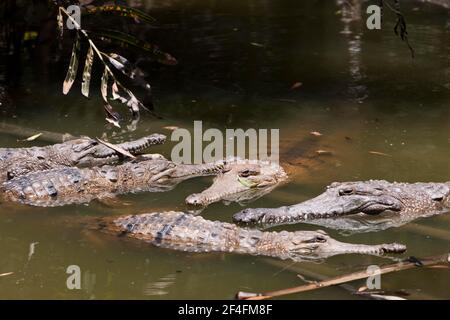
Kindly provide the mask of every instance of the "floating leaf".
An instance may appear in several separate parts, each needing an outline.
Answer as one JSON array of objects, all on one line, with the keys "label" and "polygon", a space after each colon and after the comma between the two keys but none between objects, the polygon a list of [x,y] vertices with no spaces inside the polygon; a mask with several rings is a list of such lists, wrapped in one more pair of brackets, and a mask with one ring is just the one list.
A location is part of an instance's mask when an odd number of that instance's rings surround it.
[{"label": "floating leaf", "polygon": [[35,140],[40,137],[43,133],[40,133],[33,135],[23,140],[20,141],[26,141],[30,142]]},{"label": "floating leaf", "polygon": [[319,149],[321,150],[316,150],[316,154],[321,155],[331,155],[334,153],[331,151],[327,150],[323,150]]},{"label": "floating leaf", "polygon": [[39,244],[39,242],[34,242],[30,244],[28,257],[28,261],[30,261],[32,257],[35,253],[35,249],[37,244]]},{"label": "floating leaf", "polygon": [[174,126],[166,126],[162,128],[168,130],[172,131],[176,130],[180,127]]},{"label": "floating leaf", "polygon": [[79,50],[80,44],[78,33],[77,33],[75,41],[72,52],[72,54],[68,70],[63,85],[63,94],[67,94],[70,90],[76,77],[77,72],[78,68],[78,59],[77,54]]},{"label": "floating leaf", "polygon": [[11,275],[15,273],[13,272],[7,272],[6,273],[2,273],[1,272],[0,277]]},{"label": "floating leaf", "polygon": [[118,5],[105,5],[103,6],[99,6],[88,9],[85,14],[108,13],[115,13],[121,16],[128,17],[136,20],[140,20],[152,24],[156,22],[156,19],[141,11],[137,9],[132,8]]},{"label": "floating leaf", "polygon": [[81,89],[82,94],[86,97],[89,97],[89,89],[91,77],[92,63],[93,65],[94,55],[94,51],[91,45],[90,44],[86,58],[83,74],[83,81]]},{"label": "floating leaf", "polygon": [[101,79],[101,93],[104,101],[107,102],[107,92],[108,82],[109,74],[107,68],[105,67],[103,75]]},{"label": "floating leaf", "polygon": [[369,151],[370,154],[377,155],[381,156],[392,157],[390,154],[382,153],[384,152],[373,151]]}]

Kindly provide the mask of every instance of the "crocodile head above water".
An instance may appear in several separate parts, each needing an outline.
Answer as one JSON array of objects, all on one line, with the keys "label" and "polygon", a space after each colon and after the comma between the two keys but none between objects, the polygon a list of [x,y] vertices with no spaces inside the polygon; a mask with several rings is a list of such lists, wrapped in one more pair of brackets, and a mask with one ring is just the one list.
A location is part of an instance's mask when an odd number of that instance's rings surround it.
[{"label": "crocodile head above water", "polygon": [[[358,254],[381,255],[389,253],[401,253],[407,250],[403,244],[394,243],[374,245],[356,244],[341,242],[335,239],[331,238],[328,234],[321,230],[317,230],[315,231],[301,231],[291,232],[283,231],[278,233],[279,240],[278,241],[284,245],[284,249],[289,258],[295,261],[323,259],[336,255],[347,254]],[[284,241],[279,241],[285,237]]]},{"label": "crocodile head above water", "polygon": [[312,199],[295,205],[276,208],[245,209],[233,216],[234,221],[245,223],[277,224],[330,218],[359,213],[374,215],[389,212],[411,219],[437,212],[442,212],[450,207],[450,183],[392,183],[385,181],[371,181],[361,182],[332,183],[324,193]]},{"label": "crocodile head above water", "polygon": [[253,200],[269,192],[281,182],[288,178],[282,167],[277,164],[265,161],[249,160],[233,159],[225,161],[225,166],[224,173],[219,175],[215,178],[213,183],[209,188],[198,194],[193,194],[186,198],[186,203],[190,205],[205,206],[222,200],[230,202],[242,202],[246,200]]}]

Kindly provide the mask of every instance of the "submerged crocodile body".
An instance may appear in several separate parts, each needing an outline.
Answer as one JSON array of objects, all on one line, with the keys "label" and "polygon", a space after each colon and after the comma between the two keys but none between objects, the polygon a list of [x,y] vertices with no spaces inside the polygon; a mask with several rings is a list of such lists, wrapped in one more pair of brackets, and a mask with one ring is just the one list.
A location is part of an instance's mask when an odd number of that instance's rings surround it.
[{"label": "submerged crocodile body", "polygon": [[221,161],[209,164],[192,165],[176,164],[162,157],[158,159],[152,158],[148,159],[144,158],[114,166],[107,165],[99,167],[85,168],[68,167],[37,172],[17,177],[2,184],[0,190],[3,200],[38,206],[59,206],[70,204],[88,203],[94,199],[109,198],[115,195],[133,192],[149,191],[153,192],[170,190],[181,181],[196,176],[217,174],[223,171],[225,163]]},{"label": "submerged crocodile body", "polygon": [[107,233],[113,232],[143,241],[159,247],[191,252],[230,252],[253,255],[261,255],[297,261],[322,259],[335,255],[353,253],[361,254],[380,255],[387,253],[403,253],[407,248],[403,245],[394,243],[377,245],[353,244],[340,242],[330,237],[324,231],[270,232],[264,232],[259,230],[241,228],[233,224],[206,220],[201,217],[179,212],[162,212],[127,216],[116,218],[102,218],[100,224],[95,225]]},{"label": "submerged crocodile body", "polygon": [[[0,183],[18,176],[33,172],[63,167],[90,167],[102,165],[115,162],[119,160],[121,155],[114,150],[104,145],[93,139],[86,138],[77,139],[58,144],[41,147],[19,148],[0,148]],[[117,146],[133,154],[141,153],[145,149],[152,145],[164,143],[166,138],[163,134],[154,134],[132,141],[119,144]]]},{"label": "submerged crocodile body", "polygon": [[233,216],[234,222],[249,223],[278,224],[323,220],[350,215],[357,215],[361,216],[368,215],[383,215],[392,219],[387,221],[385,226],[393,225],[398,226],[417,218],[442,213],[450,210],[450,182],[442,183],[392,183],[382,180],[372,180],[370,181],[335,183],[331,184],[324,193],[314,198],[295,205],[276,208],[267,208],[245,209]]}]

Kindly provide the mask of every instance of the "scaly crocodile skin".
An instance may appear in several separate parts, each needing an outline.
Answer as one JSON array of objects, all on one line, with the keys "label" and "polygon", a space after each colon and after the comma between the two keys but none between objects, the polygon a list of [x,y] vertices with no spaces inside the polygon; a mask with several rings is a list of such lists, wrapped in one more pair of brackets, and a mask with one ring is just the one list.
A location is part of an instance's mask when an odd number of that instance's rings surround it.
[{"label": "scaly crocodile skin", "polygon": [[[0,183],[18,176],[33,172],[63,167],[64,166],[70,167],[74,166],[89,167],[102,165],[118,161],[120,157],[117,152],[100,143],[93,139],[87,138],[81,138],[62,143],[41,147],[19,148],[0,148]],[[134,141],[127,142],[116,145],[133,154],[138,154],[151,145],[164,143],[166,136],[159,134],[153,134]]]},{"label": "scaly crocodile skin", "polygon": [[406,250],[405,246],[398,244],[368,245],[343,243],[330,238],[324,231],[270,232],[264,232],[259,230],[241,228],[233,224],[206,220],[201,217],[179,212],[163,212],[127,216],[116,218],[110,222],[103,224],[102,228],[107,232],[111,230],[118,231],[129,237],[141,240],[160,247],[191,252],[232,252],[244,254],[272,256],[282,259],[291,259],[296,261],[320,259],[339,254],[349,253],[372,254],[377,255],[387,253],[400,253]]},{"label": "scaly crocodile skin", "polygon": [[355,214],[378,215],[383,213],[392,220],[385,226],[394,225],[401,225],[417,218],[446,212],[450,211],[450,182],[442,183],[405,183],[389,182],[382,180],[334,183],[330,185],[324,193],[314,198],[295,205],[276,208],[247,208],[233,216],[234,222],[247,223],[279,224],[303,221],[324,220]]},{"label": "scaly crocodile skin", "polygon": [[86,203],[97,198],[107,198],[117,194],[146,191],[156,192],[169,190],[182,180],[201,175],[217,174],[223,170],[224,166],[222,162],[197,165],[178,165],[165,159],[145,160],[137,162],[129,162],[115,166],[106,165],[101,167],[85,168],[68,167],[37,172],[17,177],[4,183],[0,188],[0,194],[3,194],[3,200],[38,206],[60,206],[75,203]]}]

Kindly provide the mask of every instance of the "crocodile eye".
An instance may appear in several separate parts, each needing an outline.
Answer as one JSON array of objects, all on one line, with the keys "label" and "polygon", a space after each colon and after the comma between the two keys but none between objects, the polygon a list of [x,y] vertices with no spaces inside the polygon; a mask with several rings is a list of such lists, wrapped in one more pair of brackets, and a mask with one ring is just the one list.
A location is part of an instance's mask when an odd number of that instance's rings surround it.
[{"label": "crocodile eye", "polygon": [[306,241],[306,243],[323,243],[327,241],[327,240],[324,236],[320,235],[317,235],[312,238]]},{"label": "crocodile eye", "polygon": [[314,242],[317,243],[322,243],[326,242],[326,238],[320,235],[314,237]]},{"label": "crocodile eye", "polygon": [[244,170],[239,172],[239,176],[244,177],[248,177],[250,173],[248,169]]},{"label": "crocodile eye", "polygon": [[250,175],[254,175],[258,174],[258,172],[254,170],[248,169],[243,169],[245,170],[241,170],[238,175],[241,177],[249,177]]},{"label": "crocodile eye", "polygon": [[353,188],[343,188],[339,190],[339,194],[340,196],[349,195],[353,194],[354,192]]}]

